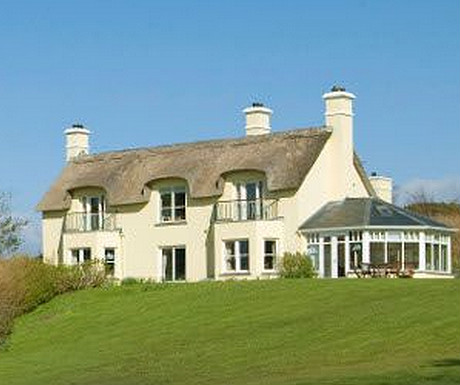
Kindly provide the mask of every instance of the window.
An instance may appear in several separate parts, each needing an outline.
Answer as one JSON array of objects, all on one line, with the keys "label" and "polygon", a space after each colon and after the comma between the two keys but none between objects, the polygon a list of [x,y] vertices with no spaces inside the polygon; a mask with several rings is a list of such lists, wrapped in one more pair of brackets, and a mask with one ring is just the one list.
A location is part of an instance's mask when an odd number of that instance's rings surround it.
[{"label": "window", "polygon": [[91,249],[89,248],[79,248],[75,249],[71,249],[71,252],[72,264],[81,264],[85,262],[87,262],[91,260]]},{"label": "window", "polygon": [[184,281],[186,278],[186,252],[185,247],[166,247],[162,248],[163,270],[163,279],[166,281]]},{"label": "window", "polygon": [[276,240],[265,240],[264,243],[264,270],[274,270],[276,266],[277,247],[277,243]]},{"label": "window", "polygon": [[105,248],[104,256],[105,264],[105,269],[106,275],[113,276],[115,271],[115,249],[113,248]]},{"label": "window", "polygon": [[164,189],[160,191],[161,211],[161,215],[160,222],[169,222],[186,221],[186,195],[185,188],[171,188],[169,189]]},{"label": "window", "polygon": [[226,272],[249,272],[249,240],[233,240],[224,242],[225,254],[225,261],[224,268]]}]

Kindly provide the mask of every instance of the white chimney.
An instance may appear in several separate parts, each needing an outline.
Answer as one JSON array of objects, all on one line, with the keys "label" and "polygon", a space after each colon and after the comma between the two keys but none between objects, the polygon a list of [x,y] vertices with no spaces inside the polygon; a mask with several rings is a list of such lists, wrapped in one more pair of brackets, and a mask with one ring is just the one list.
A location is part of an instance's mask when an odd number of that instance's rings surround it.
[{"label": "white chimney", "polygon": [[269,134],[271,132],[270,119],[273,112],[271,109],[267,108],[261,103],[253,103],[252,106],[247,108],[243,110],[246,116],[246,135],[248,136]]},{"label": "white chimney", "polygon": [[373,172],[369,178],[370,182],[376,193],[377,197],[391,204],[393,200],[392,197],[392,185],[393,183],[391,178],[378,175]]},{"label": "white chimney", "polygon": [[353,101],[355,97],[352,93],[346,92],[344,87],[334,86],[329,93],[324,94],[323,98],[325,102],[325,123],[332,131],[329,141],[331,148],[331,165],[333,165],[330,178],[335,197],[339,199],[349,196],[350,187],[353,185],[354,167],[353,122]]},{"label": "white chimney", "polygon": [[77,158],[81,156],[89,154],[89,139],[90,131],[80,124],[73,124],[72,127],[65,130],[66,140],[66,160],[67,162]]}]

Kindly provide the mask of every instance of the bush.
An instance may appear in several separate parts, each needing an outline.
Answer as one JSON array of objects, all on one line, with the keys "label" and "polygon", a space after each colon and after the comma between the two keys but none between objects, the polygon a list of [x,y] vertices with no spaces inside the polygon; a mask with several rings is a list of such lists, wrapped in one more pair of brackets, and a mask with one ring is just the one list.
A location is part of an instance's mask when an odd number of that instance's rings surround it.
[{"label": "bush", "polygon": [[279,266],[280,276],[283,278],[312,278],[316,276],[316,273],[313,267],[311,258],[304,253],[297,252],[295,253],[285,253],[282,258]]},{"label": "bush", "polygon": [[39,305],[52,299],[56,295],[85,288],[101,286],[105,281],[104,271],[96,262],[92,262],[78,266],[54,266],[45,264],[41,260],[33,259],[22,256],[8,260],[0,261],[0,345],[11,331],[13,319],[18,316],[34,309]]}]

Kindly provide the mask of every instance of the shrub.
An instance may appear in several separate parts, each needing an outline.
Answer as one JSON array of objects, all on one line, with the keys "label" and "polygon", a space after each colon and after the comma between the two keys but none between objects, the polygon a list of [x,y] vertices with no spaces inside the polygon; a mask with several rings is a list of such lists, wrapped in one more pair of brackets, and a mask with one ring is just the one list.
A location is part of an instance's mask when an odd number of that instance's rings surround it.
[{"label": "shrub", "polygon": [[39,305],[48,301],[59,294],[84,288],[101,286],[105,281],[104,269],[94,261],[78,266],[56,266],[48,265],[39,260],[21,256],[8,260],[0,260],[0,345],[11,331],[13,319],[18,316],[34,309]]},{"label": "shrub", "polygon": [[137,284],[141,282],[139,279],[132,277],[125,277],[121,282],[122,285],[133,285]]},{"label": "shrub", "polygon": [[295,253],[284,253],[279,266],[280,276],[283,278],[311,278],[316,276],[315,270],[314,270],[311,258],[304,253],[297,252]]}]

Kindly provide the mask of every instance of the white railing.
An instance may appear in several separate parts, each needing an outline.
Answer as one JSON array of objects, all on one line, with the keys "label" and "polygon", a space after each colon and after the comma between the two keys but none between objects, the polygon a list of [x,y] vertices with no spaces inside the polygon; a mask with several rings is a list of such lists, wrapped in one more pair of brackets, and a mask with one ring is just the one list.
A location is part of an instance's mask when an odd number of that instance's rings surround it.
[{"label": "white railing", "polygon": [[264,220],[268,220],[278,218],[278,199],[256,199],[254,200],[236,200],[216,202],[214,209],[214,217],[215,221],[241,221]]},{"label": "white railing", "polygon": [[64,228],[66,232],[80,232],[103,231],[114,231],[118,229],[116,218],[116,214],[112,213],[70,213],[66,215]]}]

